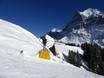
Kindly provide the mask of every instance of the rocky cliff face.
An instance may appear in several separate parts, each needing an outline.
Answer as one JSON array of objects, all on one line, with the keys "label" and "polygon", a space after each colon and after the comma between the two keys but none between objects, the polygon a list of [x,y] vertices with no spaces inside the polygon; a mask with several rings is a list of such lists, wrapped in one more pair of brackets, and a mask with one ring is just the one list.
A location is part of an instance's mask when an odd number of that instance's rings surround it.
[{"label": "rocky cliff face", "polygon": [[[77,44],[79,45],[86,42],[88,43],[95,42],[100,45],[103,46],[104,46],[104,13],[99,11],[100,10],[94,9],[89,8],[89,9],[86,10],[82,12],[78,11],[80,12],[76,12],[76,13],[70,22],[66,25],[64,29],[61,29],[63,30],[59,32],[57,31],[50,31],[48,34],[55,39],[62,42],[67,43],[73,43],[77,45]],[[57,30],[56,28],[55,30]]]}]

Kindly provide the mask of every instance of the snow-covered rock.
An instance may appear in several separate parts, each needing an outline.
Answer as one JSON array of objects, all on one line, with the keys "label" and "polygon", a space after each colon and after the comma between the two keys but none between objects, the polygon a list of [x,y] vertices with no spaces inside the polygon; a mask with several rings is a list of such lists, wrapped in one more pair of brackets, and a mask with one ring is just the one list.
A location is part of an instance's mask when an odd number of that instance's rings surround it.
[{"label": "snow-covered rock", "polygon": [[100,15],[102,15],[102,14],[98,9],[94,9],[90,8],[82,12],[79,12],[80,14],[85,16],[88,17],[92,16],[92,15],[96,17]]},{"label": "snow-covered rock", "polygon": [[47,45],[46,43],[47,48],[49,48],[53,46],[55,42],[53,38],[48,35],[45,36],[45,37],[47,40]]},{"label": "snow-covered rock", "polygon": [[61,32],[62,30],[63,29],[54,28],[50,31],[53,32]]}]

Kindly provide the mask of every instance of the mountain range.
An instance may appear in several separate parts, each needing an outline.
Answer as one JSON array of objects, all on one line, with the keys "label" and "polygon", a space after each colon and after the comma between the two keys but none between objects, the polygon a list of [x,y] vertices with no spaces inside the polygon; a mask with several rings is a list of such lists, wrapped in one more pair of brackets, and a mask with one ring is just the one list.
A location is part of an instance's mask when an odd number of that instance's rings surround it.
[{"label": "mountain range", "polygon": [[102,12],[97,9],[94,9],[90,8],[82,12],[78,11],[75,14],[72,18],[72,20],[66,24],[64,28],[62,29],[55,28],[51,30],[51,31],[47,33],[49,35],[56,40],[61,42],[66,43],[78,45],[81,45],[83,43],[93,43],[93,42],[98,44],[99,45],[103,47],[104,45],[104,12]]}]

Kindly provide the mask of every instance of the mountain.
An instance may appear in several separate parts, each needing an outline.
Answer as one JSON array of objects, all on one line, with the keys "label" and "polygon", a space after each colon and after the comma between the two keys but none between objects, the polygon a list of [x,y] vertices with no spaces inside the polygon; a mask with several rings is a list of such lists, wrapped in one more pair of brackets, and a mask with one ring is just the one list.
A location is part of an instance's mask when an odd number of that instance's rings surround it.
[{"label": "mountain", "polygon": [[54,28],[49,32],[48,31],[48,35],[49,35],[53,38],[57,40],[61,39],[63,37],[61,33],[62,31],[62,29]]},{"label": "mountain", "polygon": [[[40,59],[37,57],[38,53],[42,48],[41,40],[39,39],[34,35],[25,29],[18,25],[16,25],[7,21],[3,20],[0,19],[0,78],[43,78],[41,77],[48,78],[70,78],[68,77],[75,78],[79,77],[82,78],[103,78],[103,76],[97,75],[88,71],[85,70],[81,68],[76,67],[68,63],[65,63],[61,61],[60,62],[56,61],[59,60],[58,58],[53,61],[51,60],[49,61]],[[65,46],[64,44],[58,43],[57,43],[56,48],[58,52],[67,52],[68,49],[68,52],[70,47],[73,50],[77,50],[78,48],[81,53],[81,50],[77,47]],[[47,35],[46,38],[53,41],[53,39]],[[51,44],[53,44],[52,42]],[[53,57],[52,55],[51,57]]]},{"label": "mountain", "polygon": [[96,9],[92,9],[90,8],[82,12],[79,11],[77,12],[76,13],[70,22],[68,23],[67,24],[64,29],[63,29],[59,32],[55,31],[51,31],[47,33],[49,35],[55,39],[61,42],[68,43],[76,44],[77,45],[81,45],[81,44],[86,42],[88,43],[95,42],[101,46],[104,46],[104,13]]}]

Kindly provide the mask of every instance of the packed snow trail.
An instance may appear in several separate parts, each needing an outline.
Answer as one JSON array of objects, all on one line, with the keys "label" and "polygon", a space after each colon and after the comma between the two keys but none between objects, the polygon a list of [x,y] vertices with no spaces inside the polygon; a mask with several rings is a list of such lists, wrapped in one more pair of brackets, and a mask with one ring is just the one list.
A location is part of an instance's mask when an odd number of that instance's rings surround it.
[{"label": "packed snow trail", "polygon": [[[22,28],[18,26],[3,20],[0,20],[0,78],[79,78],[103,78],[103,76],[100,76],[92,73],[80,68],[78,68],[70,64],[61,63],[57,63],[57,60],[56,62],[44,61],[40,59],[36,58],[36,55],[38,51],[42,49],[41,43],[39,42],[38,38],[37,38],[29,32]],[[23,53],[19,53],[21,52],[22,49],[23,51]]]}]

